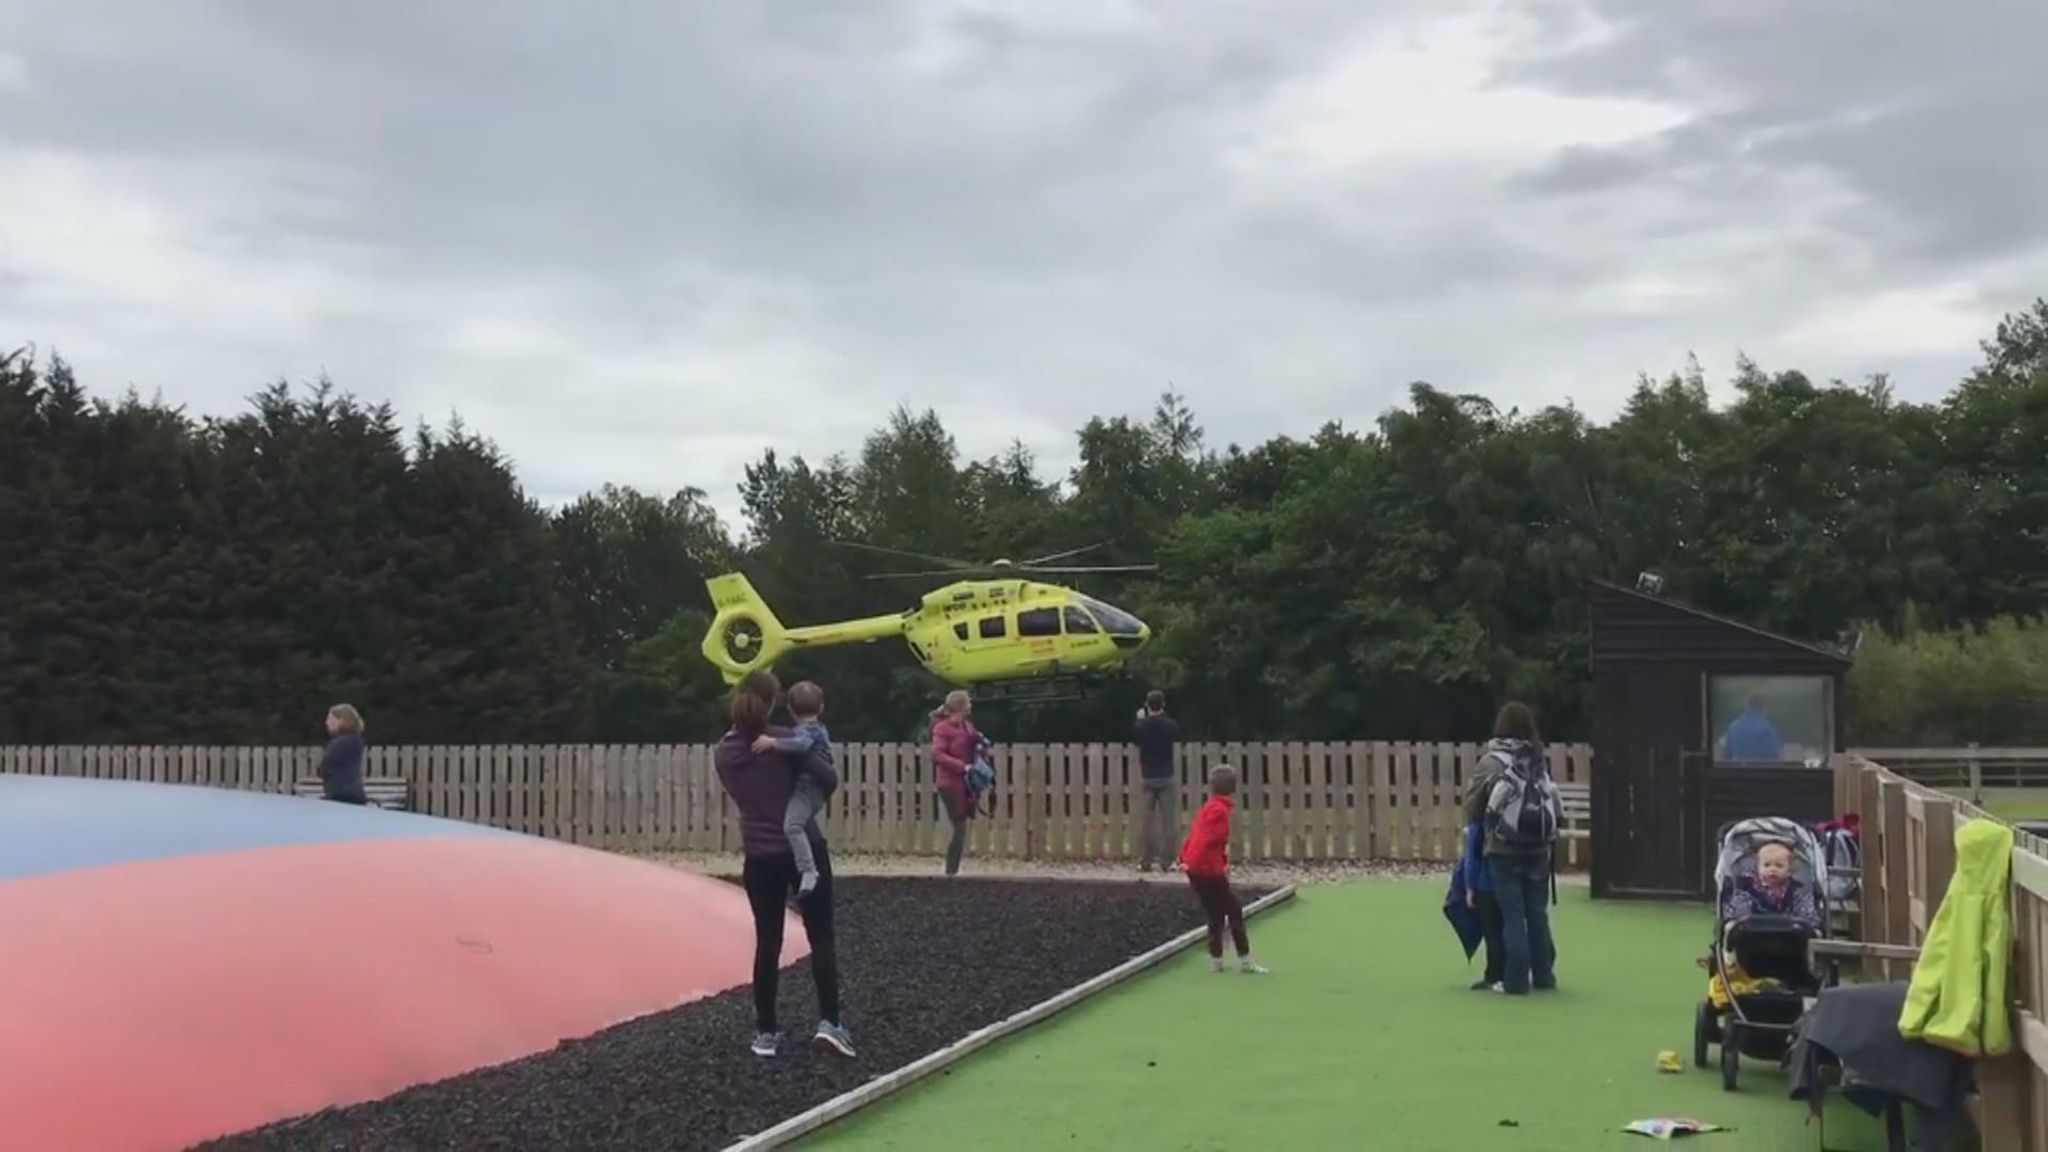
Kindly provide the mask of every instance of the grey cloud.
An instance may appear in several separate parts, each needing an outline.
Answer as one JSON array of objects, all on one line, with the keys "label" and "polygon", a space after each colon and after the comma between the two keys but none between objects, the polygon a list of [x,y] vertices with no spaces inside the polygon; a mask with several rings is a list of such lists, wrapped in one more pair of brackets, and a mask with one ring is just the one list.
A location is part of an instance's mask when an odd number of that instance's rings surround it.
[{"label": "grey cloud", "polygon": [[[1446,11],[1442,4],[1060,2],[764,4],[270,3],[265,0],[0,0],[14,58],[0,87],[0,165],[50,181],[40,211],[83,189],[126,211],[118,228],[71,222],[92,251],[0,254],[0,338],[63,346],[89,381],[135,382],[203,411],[231,408],[265,380],[329,370],[339,384],[437,420],[452,408],[507,446],[534,491],[554,500],[604,481],[705,487],[729,509],[740,464],[768,445],[813,456],[853,450],[896,402],[935,406],[973,454],[1023,436],[1053,469],[1071,460],[1072,433],[1089,415],[1144,411],[1169,380],[1187,393],[1218,443],[1368,420],[1420,376],[1526,408],[1572,396],[1603,413],[1642,370],[1769,344],[1789,313],[1937,267],[2008,294],[2026,283],[2026,267],[1981,268],[2040,238],[2043,210],[2017,119],[2041,92],[2031,67],[1989,67],[1952,49],[1969,14],[1864,6],[1605,5],[1621,32],[1601,46],[1559,49],[1588,26],[1579,4],[1531,4],[1538,36],[1494,78],[1555,93],[1652,99],[1691,113],[1670,133],[1604,148],[1570,144],[1505,175],[1497,158],[1450,148],[1388,176],[1382,162],[1245,160],[1275,97],[1341,61],[1375,31],[1397,31]],[[1814,204],[1800,170],[1832,172],[1875,198],[1876,207]],[[1392,107],[1347,108],[1359,127],[1437,114],[1393,96]],[[1939,357],[1915,359],[1909,396],[1945,387]],[[1883,368],[1846,348],[1816,376]]]},{"label": "grey cloud", "polygon": [[2048,6],[2020,3],[1924,4],[1901,0],[1785,5],[1759,2],[1644,6],[1619,0],[1593,0],[1591,7],[1615,23],[1612,39],[1535,54],[1503,72],[1501,79],[1587,95],[1621,95],[1695,103],[1698,118],[1655,141],[1569,151],[1529,181],[1535,190],[1568,193],[1606,189],[1679,171],[1711,174],[1817,166],[1837,175],[1874,202],[1896,232],[1887,252],[1914,270],[1955,267],[2048,242],[2048,202],[2035,193],[2048,181],[2048,149],[2038,147],[2034,111],[2048,94],[2048,76],[2038,66],[2038,45],[2048,37]]}]

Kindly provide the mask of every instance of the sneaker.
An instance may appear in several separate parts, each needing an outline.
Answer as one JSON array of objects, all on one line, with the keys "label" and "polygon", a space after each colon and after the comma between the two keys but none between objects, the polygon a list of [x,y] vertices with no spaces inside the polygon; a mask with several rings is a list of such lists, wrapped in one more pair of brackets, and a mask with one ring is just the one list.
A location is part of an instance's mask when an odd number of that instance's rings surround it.
[{"label": "sneaker", "polygon": [[751,1044],[751,1050],[754,1055],[764,1058],[773,1058],[779,1054],[781,1037],[778,1033],[768,1032],[757,1032]]},{"label": "sneaker", "polygon": [[856,1055],[849,1032],[842,1026],[828,1022],[820,1022],[814,1037],[814,1045],[819,1051],[851,1058]]},{"label": "sneaker", "polygon": [[1244,974],[1269,974],[1270,970],[1259,963],[1250,956],[1240,957],[1238,967],[1240,972]]},{"label": "sneaker", "polygon": [[1483,979],[1470,985],[1470,990],[1475,991],[1491,991],[1496,990],[1498,984]]},{"label": "sneaker", "polygon": [[1212,972],[1220,972],[1224,971],[1224,967],[1223,960],[1219,957],[1212,957],[1209,962],[1209,967]]}]

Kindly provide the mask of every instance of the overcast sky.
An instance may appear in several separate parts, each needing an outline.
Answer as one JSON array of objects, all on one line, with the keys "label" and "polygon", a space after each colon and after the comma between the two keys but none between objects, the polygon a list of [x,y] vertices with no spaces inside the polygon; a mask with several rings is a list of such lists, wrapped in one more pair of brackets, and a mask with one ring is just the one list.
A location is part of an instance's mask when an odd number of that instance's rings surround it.
[{"label": "overcast sky", "polygon": [[552,503],[608,480],[660,490],[695,484],[731,513],[741,466],[768,447],[815,456],[856,448],[896,403],[935,407],[973,456],[1021,437],[1052,471],[1071,464],[1073,433],[1091,414],[1142,413],[1169,383],[1188,396],[1215,444],[1371,421],[1419,378],[1527,408],[1568,399],[1605,418],[1641,372],[1669,373],[1693,351],[1718,381],[1744,349],[1765,366],[1853,379],[1887,369],[1906,398],[1939,396],[1971,362],[1999,316],[2048,291],[2048,150],[2039,142],[2048,5],[2012,0],[1587,0],[1253,0],[940,2],[745,0],[0,0],[0,344],[56,349],[101,393],[134,386],[200,413],[233,413],[266,382],[317,378],[438,424],[454,411],[511,453],[531,493]]}]

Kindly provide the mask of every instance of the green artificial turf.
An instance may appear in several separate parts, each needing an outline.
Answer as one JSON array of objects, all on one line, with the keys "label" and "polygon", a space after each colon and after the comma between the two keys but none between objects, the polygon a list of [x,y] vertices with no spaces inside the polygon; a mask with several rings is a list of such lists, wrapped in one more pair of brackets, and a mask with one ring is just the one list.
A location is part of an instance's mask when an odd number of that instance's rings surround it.
[{"label": "green artificial turf", "polygon": [[[1592,903],[1583,887],[1567,887],[1555,912],[1562,991],[1519,999],[1467,990],[1474,977],[1441,913],[1444,882],[1381,880],[1303,889],[1295,900],[1250,922],[1254,949],[1274,971],[1266,977],[1211,973],[1199,948],[810,1137],[804,1149],[958,1151],[962,1148],[1168,1150],[1589,1150],[1655,1146],[1662,1142],[1617,1131],[1631,1119],[1691,1115],[1735,1130],[1686,1140],[1686,1147],[1731,1152],[1812,1151],[1817,1136],[1775,1065],[1745,1060],[1741,1092],[1723,1093],[1718,1071],[1691,1068],[1692,1017],[1705,977],[1695,964],[1711,937],[1707,908]],[[1838,1104],[1829,1111],[1830,1149],[1879,1149],[1882,1137],[1859,1113]],[[1660,1075],[1655,1057],[1664,1049],[1680,1052],[1685,1072]]]}]

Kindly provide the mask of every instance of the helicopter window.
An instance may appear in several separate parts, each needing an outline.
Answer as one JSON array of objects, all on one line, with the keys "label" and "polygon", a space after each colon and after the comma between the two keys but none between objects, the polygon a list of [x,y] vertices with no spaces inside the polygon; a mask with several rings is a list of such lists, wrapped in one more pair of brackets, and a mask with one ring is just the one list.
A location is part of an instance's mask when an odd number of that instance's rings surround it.
[{"label": "helicopter window", "polygon": [[995,639],[1004,637],[1007,633],[1007,621],[1005,617],[999,615],[983,618],[979,623],[979,636],[984,639]]},{"label": "helicopter window", "polygon": [[1106,603],[1087,597],[1082,597],[1081,601],[1102,623],[1104,630],[1113,635],[1138,635],[1142,629],[1142,623],[1135,617],[1124,611]]},{"label": "helicopter window", "polygon": [[955,624],[953,629],[954,633],[958,639],[964,641],[968,639],[968,627],[965,621]]},{"label": "helicopter window", "polygon": [[1099,630],[1094,620],[1078,607],[1068,606],[1062,611],[1067,634],[1097,634]]},{"label": "helicopter window", "polygon": [[1057,636],[1059,632],[1059,613],[1050,608],[1026,610],[1018,614],[1018,636],[1029,637]]}]

